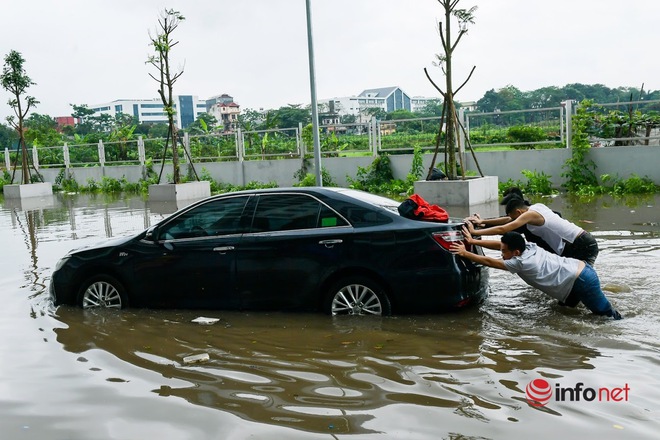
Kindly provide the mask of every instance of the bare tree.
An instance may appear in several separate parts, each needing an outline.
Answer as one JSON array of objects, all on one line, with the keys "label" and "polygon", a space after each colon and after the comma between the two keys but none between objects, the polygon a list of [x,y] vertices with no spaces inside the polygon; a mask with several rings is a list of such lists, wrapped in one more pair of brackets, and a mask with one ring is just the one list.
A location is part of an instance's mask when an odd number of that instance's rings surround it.
[{"label": "bare tree", "polygon": [[155,67],[157,74],[148,73],[159,85],[158,92],[163,104],[164,110],[168,118],[168,136],[166,141],[165,152],[171,144],[173,167],[173,183],[177,184],[181,182],[178,149],[178,129],[175,123],[175,116],[176,112],[174,108],[173,93],[174,84],[183,73],[183,67],[178,71],[174,71],[170,65],[170,53],[178,41],[172,41],[172,35],[179,25],[185,19],[179,12],[172,9],[167,9],[162,12],[158,21],[158,27],[155,35],[149,34],[152,45],[156,54],[149,57],[146,63]]},{"label": "bare tree", "polygon": [[[438,0],[444,11],[444,21],[439,21],[438,28],[442,44],[443,53],[436,55],[437,61],[436,65],[440,67],[445,77],[445,90],[441,89],[431,78],[425,67],[424,71],[428,79],[443,97],[443,106],[438,133],[435,152],[428,174],[430,174],[435,164],[442,136],[443,127],[445,127],[445,173],[450,180],[456,180],[458,176],[457,170],[456,151],[459,146],[460,138],[459,133],[463,128],[458,118],[455,103],[455,97],[462,87],[468,82],[476,67],[472,68],[466,80],[455,91],[453,86],[452,69],[452,56],[462,37],[467,33],[469,24],[474,24],[474,13],[478,7],[475,6],[469,9],[458,9],[459,0]],[[458,24],[458,31],[455,35],[452,31],[452,19]],[[463,178],[465,178],[465,170],[461,163],[460,170]],[[462,163],[462,156],[458,158]]]},{"label": "bare tree", "polygon": [[[16,117],[9,115],[6,119],[11,126],[16,130],[19,137],[19,147],[22,157],[22,183],[26,184],[31,182],[28,160],[27,148],[24,133],[24,122],[27,115],[31,108],[36,106],[39,102],[33,96],[25,96],[23,101],[23,96],[31,85],[36,85],[26,73],[23,65],[25,61],[19,52],[12,50],[4,59],[5,63],[0,78],[0,83],[4,89],[8,91],[13,97],[8,101],[8,105],[13,108]],[[12,173],[12,182],[15,177]],[[14,173],[16,169],[14,165]]]}]

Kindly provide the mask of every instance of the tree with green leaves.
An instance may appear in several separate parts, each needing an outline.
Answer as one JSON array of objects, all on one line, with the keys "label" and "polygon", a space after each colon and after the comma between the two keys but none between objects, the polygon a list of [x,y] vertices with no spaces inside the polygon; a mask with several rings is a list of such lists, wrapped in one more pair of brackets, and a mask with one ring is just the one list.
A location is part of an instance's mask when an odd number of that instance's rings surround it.
[{"label": "tree with green leaves", "polygon": [[[18,149],[20,149],[21,155],[22,183],[26,184],[31,182],[31,177],[28,164],[28,156],[26,142],[24,132],[24,122],[29,111],[39,103],[34,97],[25,94],[27,90],[30,86],[35,84],[27,74],[24,68],[25,60],[19,52],[12,50],[4,59],[5,63],[0,78],[0,83],[5,90],[9,92],[12,96],[7,103],[14,111],[16,117],[10,116],[6,118],[11,127],[15,129],[19,138]],[[12,183],[14,179],[14,175],[12,173]],[[14,165],[14,174],[16,167]]]},{"label": "tree with green leaves", "polygon": [[18,138],[17,132],[12,128],[4,124],[0,124],[0,148],[9,148],[13,146],[17,142]]},{"label": "tree with green leaves", "polygon": [[57,130],[57,122],[51,117],[47,115],[42,115],[38,113],[33,113],[25,120],[24,124],[26,129],[25,134],[26,141],[37,147],[47,147],[58,146],[62,144],[62,136]]},{"label": "tree with green leaves", "polygon": [[435,100],[436,99],[428,101],[423,108],[415,113],[418,113],[418,117],[435,116],[440,117],[442,113],[443,102],[439,99]]},{"label": "tree with green leaves", "polygon": [[[445,89],[440,88],[431,78],[426,68],[424,70],[426,75],[429,80],[442,96],[444,101],[439,130],[436,142],[436,149],[428,175],[432,172],[442,138],[441,134],[443,126],[445,127],[445,173],[450,180],[456,180],[458,167],[456,159],[459,146],[459,133],[462,129],[458,116],[454,100],[456,95],[469,80],[476,67],[474,66],[467,78],[458,88],[454,89],[452,65],[454,51],[462,38],[468,31],[468,24],[474,24],[474,13],[478,7],[475,6],[469,9],[458,9],[459,0],[438,0],[444,12],[444,21],[439,22],[439,34],[441,39],[443,53],[436,55],[437,61],[436,65],[440,67],[445,78]],[[452,20],[458,24],[458,32],[454,33],[452,29]],[[465,178],[464,172],[465,168],[461,163],[460,169],[462,173],[461,177]]]},{"label": "tree with green leaves", "polygon": [[129,159],[128,150],[128,143],[134,139],[134,133],[137,127],[136,119],[134,116],[120,113],[115,116],[113,127],[108,139],[111,142],[117,142],[119,149],[115,149],[113,160],[117,160],[121,161]]},{"label": "tree with green leaves", "polygon": [[387,115],[387,111],[380,107],[368,107],[361,109],[362,118],[360,118],[362,123],[364,117],[367,117],[368,119],[375,118],[379,120],[384,120]]},{"label": "tree with green leaves", "polygon": [[211,114],[207,113],[202,113],[198,115],[197,119],[188,126],[186,131],[191,135],[195,135],[208,134],[213,132],[217,129],[218,121],[216,117]]},{"label": "tree with green leaves", "polygon": [[179,12],[169,8],[162,12],[158,21],[158,28],[155,35],[149,34],[155,54],[148,58],[147,63],[156,68],[156,74],[149,73],[149,76],[159,84],[158,92],[162,102],[164,111],[168,118],[168,137],[164,149],[171,148],[173,167],[173,183],[177,184],[181,182],[178,149],[178,129],[175,122],[174,96],[173,91],[174,85],[183,73],[183,68],[179,71],[174,70],[170,64],[171,50],[180,42],[172,40],[172,35],[179,25],[186,18]]},{"label": "tree with green leaves", "polygon": [[297,128],[301,124],[304,126],[308,124],[311,120],[311,111],[309,107],[303,108],[301,104],[290,104],[273,111],[271,116],[271,111],[266,112],[266,118],[265,123],[268,124],[272,119],[272,127],[263,127],[266,128],[278,127],[281,128]]}]

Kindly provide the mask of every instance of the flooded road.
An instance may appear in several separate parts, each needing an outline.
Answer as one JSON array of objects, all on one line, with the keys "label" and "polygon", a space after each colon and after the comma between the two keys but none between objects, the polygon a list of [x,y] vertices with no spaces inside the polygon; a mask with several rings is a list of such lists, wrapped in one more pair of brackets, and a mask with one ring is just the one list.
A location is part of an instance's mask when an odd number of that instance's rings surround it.
[{"label": "flooded road", "polygon": [[[270,439],[377,438],[428,439],[574,438],[583,433],[596,438],[657,439],[660,425],[660,196],[615,200],[608,197],[576,200],[559,197],[543,201],[595,235],[601,250],[596,266],[607,296],[626,318],[620,321],[593,316],[584,308],[566,309],[512,275],[491,269],[491,296],[478,307],[457,313],[377,318],[330,317],[317,314],[252,313],[168,310],[85,311],[68,307],[53,308],[48,297],[48,282],[57,260],[72,248],[139,231],[168,215],[175,208],[150,205],[138,197],[115,199],[102,197],[57,195],[35,203],[2,201],[0,213],[0,293],[0,438],[5,439]],[[526,402],[526,389],[534,379],[544,379],[554,392],[546,406],[536,407]],[[184,357],[208,353],[208,361],[185,364]],[[220,319],[210,326],[191,321],[200,316]]]}]

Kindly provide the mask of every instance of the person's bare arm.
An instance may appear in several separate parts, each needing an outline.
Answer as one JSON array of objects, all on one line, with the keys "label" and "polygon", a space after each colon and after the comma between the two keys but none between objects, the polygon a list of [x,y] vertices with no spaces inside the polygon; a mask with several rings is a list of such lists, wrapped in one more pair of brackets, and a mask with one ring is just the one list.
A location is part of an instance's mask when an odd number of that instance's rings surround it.
[{"label": "person's bare arm", "polygon": [[464,219],[465,222],[470,222],[480,227],[488,227],[502,225],[507,223],[511,221],[510,217],[506,216],[494,218],[483,219],[476,213],[471,216]]},{"label": "person's bare arm", "polygon": [[506,270],[503,260],[481,255],[475,254],[466,250],[464,244],[461,242],[454,242],[450,249],[453,253],[459,256],[470,260],[474,262],[498,269]]},{"label": "person's bare arm", "polygon": [[542,216],[536,212],[528,210],[519,216],[517,219],[503,225],[491,227],[483,229],[475,229],[473,225],[467,223],[469,231],[473,235],[501,235],[508,231],[512,231],[520,227],[529,223],[538,225],[543,224],[544,220]]},{"label": "person's bare arm", "polygon": [[477,240],[473,238],[466,226],[462,228],[465,241],[470,245],[474,245],[493,250],[500,250],[501,246],[501,242],[498,240],[482,240],[484,239]]},{"label": "person's bare arm", "polygon": [[487,227],[490,227],[503,225],[508,223],[512,221],[510,217],[506,216],[502,216],[504,217],[485,219],[482,220],[482,224]]}]

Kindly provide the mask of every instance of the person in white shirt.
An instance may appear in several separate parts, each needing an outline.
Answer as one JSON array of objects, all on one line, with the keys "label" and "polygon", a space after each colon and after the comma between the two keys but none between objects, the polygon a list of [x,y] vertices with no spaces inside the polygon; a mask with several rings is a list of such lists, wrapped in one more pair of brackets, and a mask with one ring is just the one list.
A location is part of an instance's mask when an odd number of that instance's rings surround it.
[{"label": "person in white shirt", "polygon": [[463,232],[465,240],[468,244],[501,251],[502,259],[498,259],[473,253],[466,250],[463,242],[457,242],[452,245],[451,251],[457,255],[483,265],[515,273],[529,285],[538,289],[550,296],[558,300],[560,304],[575,307],[581,302],[595,314],[608,316],[618,320],[622,318],[621,314],[613,307],[602,291],[599,278],[592,266],[581,260],[559,256],[544,250],[533,243],[526,243],[524,237],[517,232],[509,231],[504,233],[501,240],[475,240],[465,226]]},{"label": "person in white shirt", "polygon": [[467,226],[470,233],[475,236],[488,235],[501,235],[509,231],[513,231],[523,226],[531,233],[543,239],[554,253],[561,256],[575,258],[583,261],[593,266],[599,252],[598,245],[593,235],[578,226],[559,216],[544,204],[538,203],[528,206],[522,198],[515,197],[510,199],[506,206],[506,214],[511,220],[505,223],[482,229],[476,229],[472,221],[467,221]]}]

